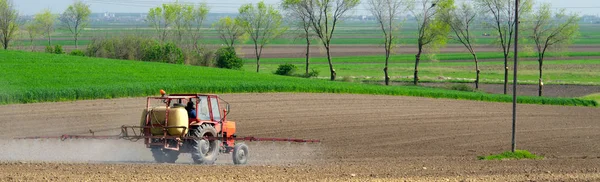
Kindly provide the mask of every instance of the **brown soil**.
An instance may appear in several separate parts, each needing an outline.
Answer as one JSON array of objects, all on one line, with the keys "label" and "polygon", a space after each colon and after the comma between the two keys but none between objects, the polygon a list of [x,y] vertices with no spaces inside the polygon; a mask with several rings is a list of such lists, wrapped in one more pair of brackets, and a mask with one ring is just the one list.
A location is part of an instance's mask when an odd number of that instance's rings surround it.
[{"label": "brown soil", "polygon": [[145,98],[135,98],[0,106],[0,137],[5,138],[1,143],[0,181],[162,181],[169,180],[198,181],[202,180],[221,181],[355,181],[376,180],[380,181],[397,180],[420,181],[523,181],[527,180],[544,181],[552,180],[565,181],[600,181],[600,111],[596,108],[526,105],[519,105],[517,147],[545,156],[545,160],[478,161],[476,156],[502,152],[510,149],[511,129],[511,104],[407,97],[336,94],[309,94],[276,93],[272,94],[229,94],[222,96],[232,104],[231,120],[237,121],[239,136],[309,138],[323,140],[321,144],[295,144],[263,142],[250,142],[252,160],[248,166],[232,166],[228,155],[219,159],[219,165],[209,166],[189,165],[189,156],[181,156],[178,165],[152,164],[149,152],[140,144],[127,141],[100,141],[10,140],[13,137],[88,133],[90,128],[98,134],[118,134],[114,128],[124,124],[135,125],[139,118],[140,108],[145,105]]}]

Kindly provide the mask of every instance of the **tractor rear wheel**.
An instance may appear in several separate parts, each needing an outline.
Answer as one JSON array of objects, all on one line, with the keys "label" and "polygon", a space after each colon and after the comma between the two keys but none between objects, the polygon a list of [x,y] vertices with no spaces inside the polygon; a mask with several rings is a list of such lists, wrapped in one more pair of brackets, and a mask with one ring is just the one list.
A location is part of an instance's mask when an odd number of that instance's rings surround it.
[{"label": "tractor rear wheel", "polygon": [[238,165],[242,165],[247,163],[248,155],[248,147],[247,145],[243,143],[240,143],[235,145],[232,154],[232,156],[234,164]]},{"label": "tractor rear wheel", "polygon": [[157,163],[164,163],[166,159],[165,153],[163,152],[161,148],[155,147],[154,147],[150,149],[152,153],[153,158],[154,158]]},{"label": "tractor rear wheel", "polygon": [[180,153],[179,151],[170,150],[166,149],[163,149],[163,150],[165,154],[165,162],[168,163],[175,163],[178,158],[178,157]]},{"label": "tractor rear wheel", "polygon": [[170,150],[157,147],[155,148],[151,148],[151,151],[154,158],[156,162],[161,163],[175,163],[180,153],[177,151]]},{"label": "tractor rear wheel", "polygon": [[212,164],[216,161],[219,150],[220,145],[220,141],[216,140],[217,134],[216,130],[213,126],[208,124],[204,124],[197,128],[190,131],[190,136],[194,137],[196,138],[190,141],[190,150],[193,161],[197,164]]}]

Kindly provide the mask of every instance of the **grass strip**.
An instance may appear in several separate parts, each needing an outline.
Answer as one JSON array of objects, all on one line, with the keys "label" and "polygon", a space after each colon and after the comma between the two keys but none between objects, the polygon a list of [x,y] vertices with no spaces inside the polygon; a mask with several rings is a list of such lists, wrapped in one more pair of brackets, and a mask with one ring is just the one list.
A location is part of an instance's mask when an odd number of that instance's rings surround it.
[{"label": "grass strip", "polygon": [[480,160],[512,160],[517,159],[515,160],[526,159],[543,159],[543,157],[542,156],[538,156],[526,150],[515,150],[515,152],[509,151],[499,154],[490,155],[486,156],[478,156],[479,161]]},{"label": "grass strip", "polygon": [[[92,99],[106,99],[124,97],[134,97],[156,95],[159,89],[164,89],[171,93],[217,93],[280,92],[337,93],[395,95],[497,102],[512,102],[512,96],[472,92],[466,92],[414,86],[386,86],[340,82],[334,82],[316,79],[309,79],[262,74],[240,71],[181,65],[148,62],[117,60],[36,53],[16,51],[0,51],[0,86],[0,104],[44,102]],[[599,106],[597,101],[575,98],[557,98],[522,96],[517,101],[524,104],[537,104],[579,106]]]},{"label": "grass strip", "polygon": [[591,94],[580,98],[584,99],[591,100],[596,100],[594,101],[600,102],[600,93],[594,93],[596,94]]}]

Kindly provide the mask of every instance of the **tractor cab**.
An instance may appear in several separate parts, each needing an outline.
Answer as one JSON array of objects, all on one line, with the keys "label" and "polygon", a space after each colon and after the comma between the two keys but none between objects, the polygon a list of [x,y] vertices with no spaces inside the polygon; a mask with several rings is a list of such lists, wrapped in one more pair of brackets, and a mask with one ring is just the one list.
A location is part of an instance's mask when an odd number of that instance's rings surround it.
[{"label": "tractor cab", "polygon": [[[224,116],[228,113],[229,104],[226,105],[226,109],[221,110],[219,101],[223,101],[216,95],[192,94],[173,94],[161,97],[165,103],[173,103],[170,105],[185,105],[185,107],[188,112],[190,125],[200,125],[204,123],[221,124],[219,123],[226,122]],[[192,116],[195,115],[195,117]]]}]

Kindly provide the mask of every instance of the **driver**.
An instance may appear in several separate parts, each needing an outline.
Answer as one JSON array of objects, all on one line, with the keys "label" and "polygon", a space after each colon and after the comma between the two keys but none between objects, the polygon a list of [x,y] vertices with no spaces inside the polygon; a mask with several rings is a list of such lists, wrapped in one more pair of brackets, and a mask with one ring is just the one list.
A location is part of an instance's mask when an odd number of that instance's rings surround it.
[{"label": "driver", "polygon": [[194,107],[195,103],[190,100],[187,104],[188,105],[184,108],[186,109],[188,113],[188,117],[191,118],[195,118],[197,117],[195,108]]}]

